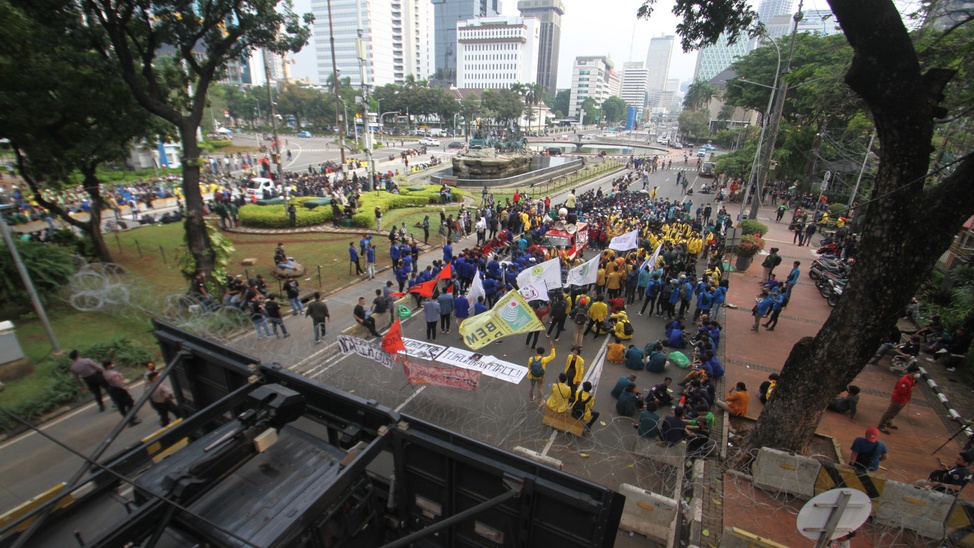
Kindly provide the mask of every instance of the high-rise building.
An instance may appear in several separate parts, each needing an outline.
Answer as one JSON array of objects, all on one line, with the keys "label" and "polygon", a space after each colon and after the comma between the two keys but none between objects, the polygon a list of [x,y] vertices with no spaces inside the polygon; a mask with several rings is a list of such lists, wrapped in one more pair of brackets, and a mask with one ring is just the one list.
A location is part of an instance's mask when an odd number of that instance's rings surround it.
[{"label": "high-rise building", "polygon": [[655,37],[651,39],[647,54],[646,62],[645,66],[648,72],[647,89],[652,93],[654,91],[664,91],[667,78],[669,77],[669,70],[675,41],[675,37],[671,35],[669,36]]},{"label": "high-rise building", "polygon": [[605,99],[619,94],[620,80],[614,69],[614,63],[606,56],[578,56],[573,63],[572,88],[571,86],[568,117],[577,116],[580,108],[587,98],[592,98],[597,106],[601,106]]},{"label": "high-rise building", "polygon": [[564,3],[560,0],[520,0],[517,5],[519,11],[523,17],[532,17],[540,20],[540,43],[538,61],[538,72],[537,83],[541,84],[546,92],[552,95],[556,93],[557,78],[560,44],[561,18],[564,13]]},{"label": "high-rise building", "polygon": [[[698,55],[694,76],[694,81],[709,81],[728,67],[739,58],[744,57],[758,45],[758,39],[750,39],[746,36],[740,36],[736,42],[731,45],[726,34],[722,34],[716,44],[701,49]],[[776,15],[790,15],[792,0],[762,0],[758,8],[759,20],[768,26]]]},{"label": "high-rise building", "polygon": [[974,16],[974,2],[967,0],[943,0],[932,4],[930,11],[925,18],[924,25],[930,25],[939,30],[945,30],[971,20]]},{"label": "high-rise building", "polygon": [[[834,16],[830,10],[810,10],[803,12],[803,19],[798,23],[797,32],[827,35],[837,34],[841,31]],[[776,40],[782,37],[789,36],[794,26],[793,16],[789,14],[782,14],[772,17],[766,24],[766,31],[768,36]]]},{"label": "high-rise building", "polygon": [[623,66],[619,96],[630,106],[634,107],[641,110],[646,106],[647,96],[648,71],[642,62],[626,62]]},{"label": "high-rise building", "polygon": [[457,25],[457,88],[495,89],[508,88],[513,84],[535,82],[537,78],[537,66],[540,31],[540,22],[533,18],[509,17],[491,17],[462,20]]},{"label": "high-rise building", "polygon": [[[360,20],[366,47],[366,67],[367,81],[370,85],[379,86],[392,83],[402,83],[409,74],[423,80],[430,75],[432,54],[430,48],[431,12],[428,0],[332,0],[332,11],[336,59],[340,78],[349,78],[354,88],[361,85],[359,62],[356,51],[356,39]],[[327,4],[326,0],[313,0],[311,9],[316,18],[313,28],[318,79],[319,84],[326,84],[333,71],[331,52]]]},{"label": "high-rise building", "polygon": [[432,0],[434,15],[433,27],[435,60],[433,66],[438,79],[451,83],[456,83],[457,69],[457,25],[459,21],[482,17],[500,16],[501,6],[500,0]]}]

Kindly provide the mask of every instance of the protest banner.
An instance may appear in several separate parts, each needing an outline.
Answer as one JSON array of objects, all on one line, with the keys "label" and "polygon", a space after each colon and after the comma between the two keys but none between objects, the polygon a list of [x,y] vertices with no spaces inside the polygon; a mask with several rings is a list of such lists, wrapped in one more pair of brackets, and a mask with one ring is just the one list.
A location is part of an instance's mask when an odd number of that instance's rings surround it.
[{"label": "protest banner", "polygon": [[338,335],[338,341],[342,354],[354,353],[374,360],[390,369],[395,365],[395,356],[391,355],[378,346],[374,345],[363,339],[356,337],[345,335]]},{"label": "protest banner", "polygon": [[436,385],[471,391],[476,390],[481,376],[481,371],[458,368],[446,368],[418,363],[402,355],[401,359],[403,368],[409,384]]},{"label": "protest banner", "polygon": [[512,290],[498,300],[494,307],[486,312],[466,319],[459,325],[459,332],[464,338],[465,344],[472,349],[478,349],[500,338],[516,334],[543,330],[544,326],[522,296],[516,291]]}]

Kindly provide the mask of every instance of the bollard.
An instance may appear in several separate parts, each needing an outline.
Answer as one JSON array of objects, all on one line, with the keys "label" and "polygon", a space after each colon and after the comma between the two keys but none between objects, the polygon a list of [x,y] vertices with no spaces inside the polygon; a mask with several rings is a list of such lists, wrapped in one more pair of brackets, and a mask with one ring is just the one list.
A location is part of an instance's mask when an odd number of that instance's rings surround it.
[{"label": "bollard", "polygon": [[245,270],[245,279],[249,281],[251,278],[248,270],[246,268]]},{"label": "bollard", "polygon": [[134,240],[140,258],[143,258],[143,254],[139,243],[138,240]]},{"label": "bollard", "polygon": [[123,254],[122,249],[122,248],[118,234],[117,228],[114,232],[115,237],[117,245],[119,250],[119,254]]},{"label": "bollard", "polygon": [[317,264],[317,272],[318,288],[322,287],[321,276],[321,266]]},{"label": "bollard", "polygon": [[167,262],[167,261],[163,246],[160,245],[159,248],[164,264],[168,263]]}]

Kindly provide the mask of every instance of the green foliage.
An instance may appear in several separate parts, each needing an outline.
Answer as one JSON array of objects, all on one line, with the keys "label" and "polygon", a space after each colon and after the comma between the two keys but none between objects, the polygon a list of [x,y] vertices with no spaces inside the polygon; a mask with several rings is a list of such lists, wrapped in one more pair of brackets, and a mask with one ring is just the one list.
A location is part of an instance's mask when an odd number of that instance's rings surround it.
[{"label": "green foliage", "polygon": [[693,111],[704,110],[708,108],[711,101],[718,91],[708,82],[702,80],[698,80],[689,85],[683,104],[685,109]]},{"label": "green foliage", "polygon": [[524,106],[519,95],[510,89],[488,89],[481,95],[482,106],[486,115],[494,120],[498,123],[504,123],[518,119],[523,112]]},{"label": "green foliage", "polygon": [[[407,207],[418,207],[439,203],[439,185],[424,185],[424,189],[420,191],[402,189],[398,195],[384,192],[368,192],[361,195],[356,214],[352,217],[354,226],[362,228],[374,227],[374,208],[379,205],[384,212]],[[283,204],[264,206],[249,204],[239,209],[239,219],[244,226],[266,228],[290,228],[290,221]],[[296,207],[296,225],[300,227],[321,225],[334,219],[331,206],[323,206],[312,210],[302,207]],[[453,188],[452,193],[454,200],[462,200],[465,191]],[[292,199],[298,205],[315,198],[310,196]],[[398,181],[401,186],[409,182],[403,175]]]},{"label": "green foliage", "polygon": [[[10,411],[26,420],[33,421],[62,405],[79,400],[83,395],[81,387],[69,372],[71,361],[66,354],[57,358],[53,373],[49,377],[43,390],[33,398],[12,407]],[[123,337],[95,343],[91,346],[79,349],[81,355],[100,363],[107,360],[112,360],[117,368],[141,368],[152,359],[152,353],[147,349]],[[9,432],[15,428],[16,424],[5,416],[0,418],[0,429]]]},{"label": "green foliage", "polygon": [[709,138],[710,134],[710,116],[708,111],[704,110],[683,110],[679,115],[679,124],[681,132],[686,136],[700,140]]},{"label": "green foliage", "polygon": [[[15,244],[34,286],[42,302],[47,302],[59,289],[67,283],[74,272],[74,268],[68,253],[62,247],[29,241],[29,242],[16,241]],[[30,300],[14,263],[6,246],[0,246],[0,272],[3,276],[0,280],[0,301],[25,308],[30,306]]]},{"label": "green foliage", "polygon": [[214,139],[212,140],[208,140],[205,142],[215,149],[220,149],[228,147],[233,145],[233,141],[226,139]]},{"label": "green foliage", "polygon": [[552,109],[553,113],[557,113],[558,117],[566,117],[569,111],[570,103],[570,89],[565,89],[557,92],[553,99],[552,103],[549,103]]},{"label": "green foliage", "polygon": [[738,228],[741,228],[742,235],[767,234],[768,226],[755,220],[745,219],[738,224]]},{"label": "green foliage", "polygon": [[845,203],[832,203],[827,207],[828,214],[831,219],[837,219],[846,209]]},{"label": "green foliage", "polygon": [[[227,267],[230,262],[230,256],[236,251],[231,241],[227,238],[213,226],[207,223],[206,228],[211,247],[214,253],[214,265],[211,275],[213,279],[223,280],[227,273]],[[196,262],[192,256],[188,254],[179,255],[178,262],[180,271],[187,280],[191,279],[195,274],[197,270]]]},{"label": "green foliage", "polygon": [[628,106],[624,100],[617,96],[613,96],[606,99],[601,106],[605,122],[613,123],[625,119],[628,111]]},{"label": "green foliage", "polygon": [[[758,15],[747,0],[723,0],[719,1],[677,0],[671,12],[682,20],[677,25],[677,34],[681,36],[681,45],[684,51],[689,51],[717,43],[722,36],[728,36],[731,43],[743,38],[758,20]],[[637,12],[638,18],[650,18],[657,0],[644,0]]]}]

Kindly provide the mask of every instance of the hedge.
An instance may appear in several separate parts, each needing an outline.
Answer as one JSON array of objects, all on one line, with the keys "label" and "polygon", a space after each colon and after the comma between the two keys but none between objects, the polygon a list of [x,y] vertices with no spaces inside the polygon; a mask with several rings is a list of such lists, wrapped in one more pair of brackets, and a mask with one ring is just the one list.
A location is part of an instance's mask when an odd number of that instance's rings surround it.
[{"label": "hedge", "polygon": [[762,235],[767,234],[768,230],[768,226],[755,220],[746,219],[741,221],[738,225],[742,232],[742,236],[745,235],[761,234]]},{"label": "hedge", "polygon": [[[395,209],[410,207],[421,207],[432,204],[439,204],[439,185],[424,185],[424,189],[420,191],[402,190],[398,195],[381,191],[362,193],[357,213],[352,217],[353,226],[360,228],[373,228],[375,223],[374,211],[377,204],[385,212]],[[283,205],[271,205],[267,206],[248,204],[239,209],[239,219],[244,226],[263,228],[290,228],[290,220]],[[329,205],[309,210],[303,207],[297,207],[296,226],[300,227],[320,225],[332,220],[332,209]],[[299,197],[292,199],[296,206],[319,197]],[[455,201],[462,201],[464,194],[462,190],[454,188],[452,192]]]}]

